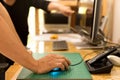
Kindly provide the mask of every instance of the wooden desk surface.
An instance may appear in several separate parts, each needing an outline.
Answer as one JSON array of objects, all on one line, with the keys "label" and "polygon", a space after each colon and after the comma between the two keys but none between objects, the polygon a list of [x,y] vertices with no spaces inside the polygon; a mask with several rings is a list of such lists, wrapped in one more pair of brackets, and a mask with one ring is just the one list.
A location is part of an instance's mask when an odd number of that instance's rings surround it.
[{"label": "wooden desk surface", "polygon": [[[93,80],[120,80],[120,67],[115,67],[115,65],[112,69],[111,73],[107,74],[95,74],[93,75],[92,73]],[[85,60],[89,59],[96,55],[96,50],[78,50],[75,48],[76,47],[71,44],[73,43],[70,43],[68,44],[69,48],[68,52],[79,52],[84,59]],[[6,80],[16,80],[17,75],[18,75],[22,68],[22,66],[16,63],[17,64],[15,64],[9,68],[6,72]],[[44,46],[44,51],[47,52],[53,52],[52,49],[52,42],[46,42],[43,44],[48,46]],[[38,45],[37,48],[39,47]],[[37,43],[39,43],[38,41]],[[40,50],[39,48],[38,50]]]}]

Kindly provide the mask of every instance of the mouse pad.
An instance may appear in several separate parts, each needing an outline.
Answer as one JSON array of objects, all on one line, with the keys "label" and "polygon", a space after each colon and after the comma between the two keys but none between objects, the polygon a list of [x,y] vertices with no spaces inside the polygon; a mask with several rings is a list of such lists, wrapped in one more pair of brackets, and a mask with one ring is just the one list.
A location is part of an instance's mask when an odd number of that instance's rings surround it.
[{"label": "mouse pad", "polygon": [[[81,53],[57,53],[66,57],[71,61],[71,65],[69,70],[62,71],[58,70],[60,71],[51,71],[45,74],[36,74],[29,70],[25,68],[23,68],[19,75],[18,74],[17,80],[92,80],[92,79],[91,75],[87,69],[87,68],[80,54]],[[33,53],[33,57],[36,59],[38,59],[46,55],[47,54]]]}]

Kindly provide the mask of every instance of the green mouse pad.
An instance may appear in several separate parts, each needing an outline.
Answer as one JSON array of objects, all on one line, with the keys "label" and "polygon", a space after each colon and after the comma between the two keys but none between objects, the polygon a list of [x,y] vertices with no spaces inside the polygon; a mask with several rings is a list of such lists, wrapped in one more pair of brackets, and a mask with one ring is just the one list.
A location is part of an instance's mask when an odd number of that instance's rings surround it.
[{"label": "green mouse pad", "polygon": [[[18,74],[17,80],[92,80],[92,76],[91,75],[87,69],[87,68],[80,54],[81,53],[59,53],[59,54],[64,56],[68,58],[71,62],[71,66],[70,66],[69,70],[61,71],[56,71],[54,72],[52,71],[45,74],[36,74],[29,70],[25,68],[23,68],[19,75]],[[38,59],[46,55],[47,54],[33,53],[33,57],[36,59]]]}]

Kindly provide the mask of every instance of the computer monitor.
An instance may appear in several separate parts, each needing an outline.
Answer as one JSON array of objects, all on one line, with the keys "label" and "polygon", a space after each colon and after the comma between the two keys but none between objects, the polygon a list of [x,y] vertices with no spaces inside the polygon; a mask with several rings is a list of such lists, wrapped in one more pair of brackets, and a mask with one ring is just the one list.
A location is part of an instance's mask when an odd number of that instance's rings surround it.
[{"label": "computer monitor", "polygon": [[92,22],[91,29],[90,37],[91,43],[98,45],[101,41],[101,39],[97,39],[101,36],[99,36],[100,24],[102,18],[101,14],[102,0],[94,0],[93,11],[92,16],[93,14],[92,18]]},{"label": "computer monitor", "polygon": [[[101,13],[102,7],[102,0],[93,0],[93,6],[91,10],[92,10],[91,16],[90,19],[86,20],[86,22],[87,20],[89,24],[84,26],[81,26],[80,24],[79,29],[76,29],[76,32],[85,37],[82,42],[74,44],[78,47],[83,48],[99,48],[104,47],[105,43],[104,42],[104,38],[103,33],[100,28],[101,24],[103,26],[101,22],[102,18],[102,13],[101,15],[102,11]],[[88,17],[88,15],[85,16]]]}]

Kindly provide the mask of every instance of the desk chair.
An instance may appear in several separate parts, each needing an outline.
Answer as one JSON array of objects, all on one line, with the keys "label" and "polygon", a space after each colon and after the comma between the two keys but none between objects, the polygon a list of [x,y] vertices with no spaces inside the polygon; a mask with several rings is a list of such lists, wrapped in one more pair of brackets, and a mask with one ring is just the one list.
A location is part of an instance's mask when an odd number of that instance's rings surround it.
[{"label": "desk chair", "polygon": [[7,63],[0,63],[0,80],[5,80],[5,73],[7,69],[9,64]]}]

